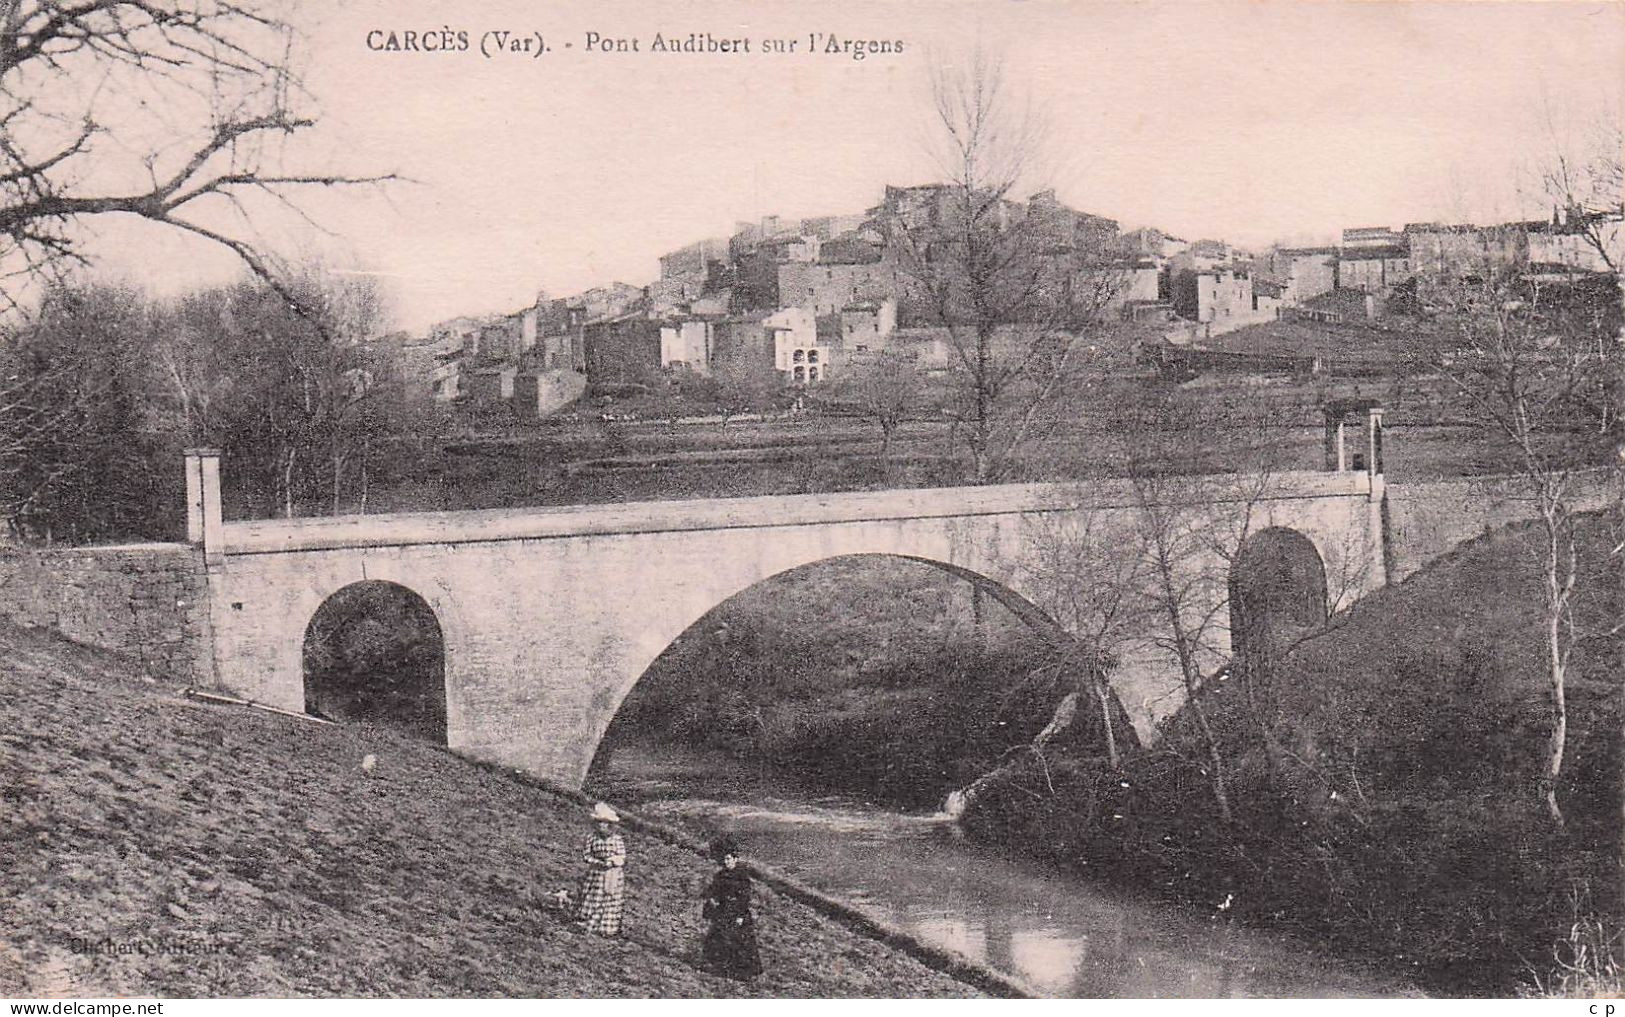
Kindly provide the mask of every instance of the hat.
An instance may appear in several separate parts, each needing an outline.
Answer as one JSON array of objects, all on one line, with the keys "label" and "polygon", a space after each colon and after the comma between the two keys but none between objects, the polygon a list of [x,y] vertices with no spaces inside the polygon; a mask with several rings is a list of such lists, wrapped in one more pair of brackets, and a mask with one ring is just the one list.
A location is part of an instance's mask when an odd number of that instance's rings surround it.
[{"label": "hat", "polygon": [[724,834],[714,838],[710,845],[710,853],[713,859],[720,863],[726,855],[740,856],[741,852],[738,841],[731,835]]},{"label": "hat", "polygon": [[617,811],[604,802],[597,802],[594,807],[591,814],[593,820],[614,823],[620,823],[620,817]]}]

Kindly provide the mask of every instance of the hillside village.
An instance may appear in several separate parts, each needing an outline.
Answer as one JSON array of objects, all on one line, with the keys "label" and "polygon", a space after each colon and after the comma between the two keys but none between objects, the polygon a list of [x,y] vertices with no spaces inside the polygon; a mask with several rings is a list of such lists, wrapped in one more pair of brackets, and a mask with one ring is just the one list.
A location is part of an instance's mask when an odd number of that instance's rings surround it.
[{"label": "hillside village", "polygon": [[[887,350],[929,371],[949,369],[955,348],[908,258],[921,237],[945,236],[955,212],[953,186],[886,187],[882,203],[861,213],[737,223],[732,236],[701,240],[660,256],[660,277],[644,287],[617,281],[565,298],[539,296],[534,304],[508,314],[457,317],[435,325],[422,337],[397,336],[414,395],[443,404],[507,408],[520,420],[547,416],[595,387],[602,391],[688,375],[753,377],[767,387],[817,386],[838,379]],[[1425,223],[1344,229],[1339,245],[1244,250],[1219,239],[1186,240],[1152,227],[1123,231],[1114,219],[1067,207],[1048,190],[1020,202],[1002,202],[1001,216],[1036,236],[1042,258],[1106,280],[1101,317],[1156,324],[1167,344],[1199,348],[1206,339],[1290,320],[1307,324],[1381,320],[1396,310],[1416,308],[1417,285],[1459,278],[1488,268],[1547,278],[1569,278],[1608,270],[1594,237],[1618,257],[1622,238],[1619,218],[1554,208],[1551,218],[1486,225]]]}]

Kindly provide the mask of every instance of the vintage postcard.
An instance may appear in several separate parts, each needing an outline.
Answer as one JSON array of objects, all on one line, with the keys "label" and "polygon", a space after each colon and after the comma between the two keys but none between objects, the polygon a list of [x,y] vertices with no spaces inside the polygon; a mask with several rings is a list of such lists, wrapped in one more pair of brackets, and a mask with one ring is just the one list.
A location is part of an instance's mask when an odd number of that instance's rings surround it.
[{"label": "vintage postcard", "polygon": [[1625,3],[840,0],[820,3],[350,0],[0,0],[0,843],[0,990],[17,1014],[160,1013],[198,998],[847,998],[1596,997],[1623,991],[1625,395],[1621,144]]}]

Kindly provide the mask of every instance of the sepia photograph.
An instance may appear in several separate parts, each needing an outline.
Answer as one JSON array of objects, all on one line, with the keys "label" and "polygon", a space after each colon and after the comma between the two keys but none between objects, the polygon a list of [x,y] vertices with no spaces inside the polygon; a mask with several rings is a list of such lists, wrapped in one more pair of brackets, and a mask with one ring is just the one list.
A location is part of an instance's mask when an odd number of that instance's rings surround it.
[{"label": "sepia photograph", "polygon": [[1625,987],[1625,0],[548,0],[0,0],[0,995],[12,1015],[161,1015],[177,1001],[505,999],[1606,999]]}]

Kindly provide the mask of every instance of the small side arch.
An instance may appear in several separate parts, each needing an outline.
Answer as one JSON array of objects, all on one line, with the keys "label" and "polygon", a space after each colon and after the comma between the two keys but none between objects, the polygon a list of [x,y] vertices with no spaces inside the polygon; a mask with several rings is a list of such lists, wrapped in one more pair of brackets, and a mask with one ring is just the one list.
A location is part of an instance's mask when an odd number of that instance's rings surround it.
[{"label": "small side arch", "polygon": [[439,618],[425,598],[402,584],[380,580],[364,580],[341,587],[321,603],[306,626],[301,650],[305,712],[335,720],[385,724],[441,744],[447,744],[446,644]]},{"label": "small side arch", "polygon": [[1233,658],[1243,666],[1269,659],[1282,642],[1324,625],[1328,617],[1328,584],[1325,563],[1312,540],[1299,531],[1283,527],[1268,527],[1248,537],[1233,562],[1229,574],[1229,607]]}]

